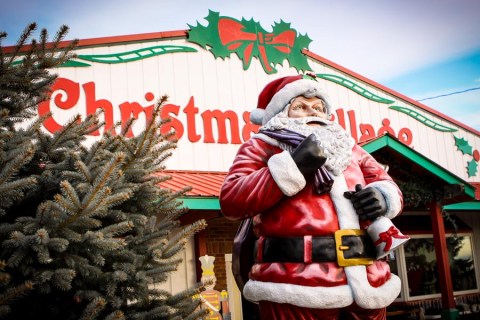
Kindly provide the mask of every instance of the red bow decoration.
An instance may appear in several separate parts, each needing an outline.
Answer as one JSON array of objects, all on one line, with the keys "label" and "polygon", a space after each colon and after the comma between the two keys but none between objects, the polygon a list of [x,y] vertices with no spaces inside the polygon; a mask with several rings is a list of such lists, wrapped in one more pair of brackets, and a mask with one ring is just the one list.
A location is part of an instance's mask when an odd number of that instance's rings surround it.
[{"label": "red bow decoration", "polygon": [[295,30],[288,30],[276,35],[272,33],[267,33],[259,32],[255,33],[244,31],[246,27],[239,22],[231,19],[223,18],[218,21],[218,30],[220,39],[223,45],[232,51],[247,43],[247,45],[244,51],[244,67],[248,67],[251,61],[254,46],[257,46],[260,54],[260,60],[263,66],[268,73],[271,73],[273,70],[270,64],[267,56],[265,46],[272,46],[279,51],[286,54],[290,53],[294,45],[296,34]]},{"label": "red bow decoration", "polygon": [[410,237],[400,234],[399,230],[394,226],[391,226],[388,230],[379,234],[379,239],[378,239],[374,242],[375,246],[379,245],[381,243],[385,242],[386,244],[383,250],[385,252],[389,251],[391,247],[392,243],[392,238],[403,239],[407,239]]}]

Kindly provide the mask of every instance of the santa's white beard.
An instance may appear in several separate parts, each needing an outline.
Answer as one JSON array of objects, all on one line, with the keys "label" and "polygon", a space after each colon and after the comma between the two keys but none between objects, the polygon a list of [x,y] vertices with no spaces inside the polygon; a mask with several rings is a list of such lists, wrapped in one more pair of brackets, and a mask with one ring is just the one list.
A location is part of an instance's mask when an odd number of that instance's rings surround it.
[{"label": "santa's white beard", "polygon": [[[340,175],[350,164],[352,157],[352,149],[355,143],[354,139],[339,125],[331,121],[317,117],[289,118],[283,111],[268,121],[261,129],[272,130],[287,129],[301,134],[307,137],[311,134],[314,134],[318,143],[324,150],[327,160],[325,164],[325,168],[335,175]],[[281,142],[279,147],[284,150],[293,151],[293,147]],[[318,122],[322,125],[306,125],[310,122]]]}]

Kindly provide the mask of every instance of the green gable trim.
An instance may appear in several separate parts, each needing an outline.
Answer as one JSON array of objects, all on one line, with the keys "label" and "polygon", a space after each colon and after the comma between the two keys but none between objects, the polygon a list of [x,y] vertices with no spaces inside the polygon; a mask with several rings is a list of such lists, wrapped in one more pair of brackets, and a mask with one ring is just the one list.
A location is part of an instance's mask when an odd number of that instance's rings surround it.
[{"label": "green gable trim", "polygon": [[459,210],[476,211],[480,211],[480,201],[474,201],[470,202],[465,202],[447,205],[442,208],[448,211]]},{"label": "green gable trim", "polygon": [[83,60],[93,62],[109,64],[124,63],[140,60],[152,57],[169,53],[186,52],[197,52],[197,50],[193,48],[185,46],[171,45],[163,45],[161,46],[154,46],[131,51],[116,53],[108,54],[86,55],[77,54],[77,58]]},{"label": "green gable trim", "polygon": [[465,188],[464,193],[470,197],[475,198],[475,188],[467,182],[449,172],[449,171],[441,167],[424,156],[405,145],[387,135],[386,135],[362,146],[368,153],[372,153],[387,146],[396,151],[423,168],[446,182],[449,184],[462,184]]},{"label": "green gable trim", "polygon": [[184,206],[185,207],[191,210],[220,210],[220,208],[219,199],[215,197],[183,197],[179,199],[183,202]]}]

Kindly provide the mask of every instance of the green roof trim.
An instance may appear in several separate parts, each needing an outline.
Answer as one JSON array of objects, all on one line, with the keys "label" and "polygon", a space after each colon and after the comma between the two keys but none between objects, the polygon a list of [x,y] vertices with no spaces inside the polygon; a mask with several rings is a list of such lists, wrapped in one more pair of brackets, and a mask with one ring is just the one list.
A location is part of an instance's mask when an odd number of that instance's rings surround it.
[{"label": "green roof trim", "polygon": [[[388,135],[385,135],[381,137],[366,143],[361,147],[369,153],[372,153],[385,147],[389,147],[441,179],[450,184],[462,184],[465,188],[464,193],[474,199],[475,197],[475,188],[467,182],[456,176],[419,153]],[[220,210],[219,197],[201,197],[195,196],[193,197],[185,196],[180,198],[180,199],[185,207],[191,210]],[[480,201],[476,202],[466,202],[448,205],[443,207],[446,210],[480,210]]]},{"label": "green roof trim", "polygon": [[182,197],[178,199],[183,202],[184,206],[185,207],[191,210],[220,210],[219,198],[215,197]]},{"label": "green roof trim", "polygon": [[475,187],[474,187],[464,180],[456,176],[424,156],[407,146],[387,135],[386,135],[367,143],[362,146],[364,150],[371,154],[372,153],[387,146],[392,149],[398,152],[407,158],[431,173],[449,184],[463,184],[465,189],[463,193],[475,199]]},{"label": "green roof trim", "polygon": [[474,201],[470,202],[465,202],[447,205],[442,207],[446,210],[449,211],[457,210],[476,211],[480,211],[480,201]]}]

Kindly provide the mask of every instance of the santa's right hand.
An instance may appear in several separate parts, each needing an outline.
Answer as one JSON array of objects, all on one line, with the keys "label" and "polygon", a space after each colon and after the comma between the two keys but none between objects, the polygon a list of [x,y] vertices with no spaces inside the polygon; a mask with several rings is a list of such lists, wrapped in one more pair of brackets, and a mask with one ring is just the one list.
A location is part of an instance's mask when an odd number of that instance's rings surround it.
[{"label": "santa's right hand", "polygon": [[344,193],[344,197],[351,200],[353,206],[355,210],[358,215],[360,220],[367,220],[372,221],[381,216],[384,216],[387,211],[387,206],[386,201],[384,197],[381,192],[374,187],[369,187],[363,188],[361,184],[357,184],[355,187],[355,191],[348,191]]},{"label": "santa's right hand", "polygon": [[323,149],[315,140],[314,134],[312,134],[302,141],[292,153],[292,157],[297,166],[299,170],[305,178],[309,177],[326,162],[326,157]]}]

